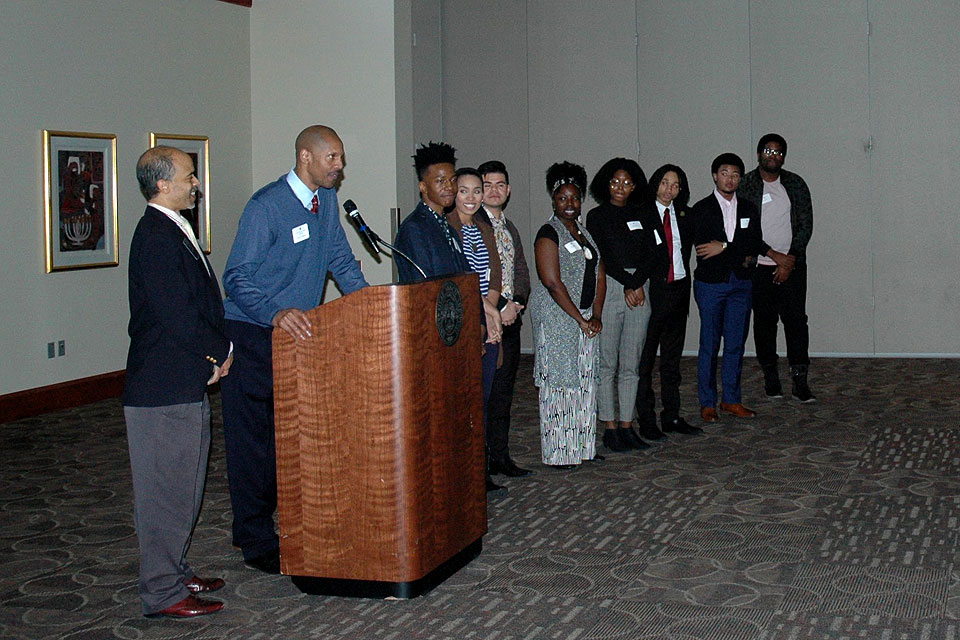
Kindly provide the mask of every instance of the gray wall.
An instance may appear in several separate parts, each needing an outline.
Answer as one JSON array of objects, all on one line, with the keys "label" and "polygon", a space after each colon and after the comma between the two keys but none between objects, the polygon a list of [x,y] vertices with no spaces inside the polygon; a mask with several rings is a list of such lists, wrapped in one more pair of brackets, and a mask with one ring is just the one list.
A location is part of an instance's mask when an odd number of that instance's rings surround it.
[{"label": "gray wall", "polygon": [[[0,0],[0,122],[2,194],[0,201],[0,251],[5,266],[0,271],[0,395],[125,368],[127,345],[127,258],[131,235],[146,205],[137,188],[134,170],[137,158],[149,145],[149,131],[210,136],[211,147],[212,265],[221,272],[234,234],[237,213],[250,193],[249,9],[220,2],[183,0],[87,0],[83,2]],[[117,135],[120,267],[44,273],[41,130],[45,129],[112,133]],[[67,356],[47,360],[46,342],[65,339]]]},{"label": "gray wall", "polygon": [[[960,297],[953,271],[960,260],[958,217],[960,124],[960,82],[954,70],[960,65],[960,15],[953,0],[910,2],[871,0],[789,2],[785,0],[692,0],[684,3],[617,0],[586,4],[572,0],[444,0],[443,5],[443,114],[445,138],[460,149],[461,165],[501,156],[511,169],[514,194],[509,211],[530,240],[550,210],[541,179],[548,164],[565,158],[584,164],[591,176],[606,159],[618,155],[637,158],[648,174],[667,161],[682,165],[690,176],[694,202],[711,190],[709,163],[721,151],[737,151],[750,169],[756,164],[755,143],[762,133],[781,132],[790,143],[786,167],[805,177],[814,197],[815,231],[810,247],[809,306],[812,352],[820,354],[897,355],[960,354]],[[699,322],[693,305],[687,340],[687,351],[696,350]]]},{"label": "gray wall", "polygon": [[[254,2],[250,14],[251,93],[254,190],[288,172],[294,165],[294,139],[305,126],[318,123],[332,126],[343,140],[346,160],[345,176],[339,192],[339,200],[354,199],[368,224],[386,238],[389,233],[389,210],[396,205],[397,165],[396,137],[395,32],[393,4],[377,0],[272,0]],[[362,245],[358,234],[340,211],[341,223],[370,284],[390,283],[392,264],[388,258],[374,258]],[[335,287],[328,283],[324,299],[329,300],[339,295]]]}]

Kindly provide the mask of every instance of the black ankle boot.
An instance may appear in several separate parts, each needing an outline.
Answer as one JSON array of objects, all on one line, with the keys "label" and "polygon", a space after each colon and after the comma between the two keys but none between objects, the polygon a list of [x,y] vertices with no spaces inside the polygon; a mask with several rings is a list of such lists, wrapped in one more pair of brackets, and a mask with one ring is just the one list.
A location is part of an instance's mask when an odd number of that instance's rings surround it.
[{"label": "black ankle boot", "polygon": [[766,397],[771,397],[778,398],[783,397],[782,387],[779,377],[778,368],[776,364],[770,365],[762,365],[762,369],[764,377],[764,389]]},{"label": "black ankle boot", "polygon": [[608,428],[604,430],[602,441],[605,447],[612,452],[622,452],[630,450],[632,448],[628,442],[624,442],[621,438],[620,429],[610,429]]},{"label": "black ankle boot", "polygon": [[808,369],[808,365],[795,365],[790,367],[792,383],[792,395],[805,404],[817,400],[810,390],[807,381]]}]

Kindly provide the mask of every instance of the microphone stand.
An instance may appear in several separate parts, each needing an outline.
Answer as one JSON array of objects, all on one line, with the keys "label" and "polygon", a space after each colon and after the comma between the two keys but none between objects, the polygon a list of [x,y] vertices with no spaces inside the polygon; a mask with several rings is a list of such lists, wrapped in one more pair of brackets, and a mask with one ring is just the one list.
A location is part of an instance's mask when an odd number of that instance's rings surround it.
[{"label": "microphone stand", "polygon": [[428,279],[422,268],[411,258],[407,255],[391,244],[383,240],[374,230],[367,227],[368,230],[375,242],[383,245],[390,249],[394,253],[402,257],[415,267],[424,279]]}]

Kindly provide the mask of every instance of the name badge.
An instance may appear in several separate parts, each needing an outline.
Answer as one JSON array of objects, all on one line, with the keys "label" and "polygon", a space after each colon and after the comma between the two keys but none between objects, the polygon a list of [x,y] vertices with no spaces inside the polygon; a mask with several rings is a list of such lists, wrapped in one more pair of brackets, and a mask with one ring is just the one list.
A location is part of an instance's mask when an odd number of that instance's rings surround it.
[{"label": "name badge", "polygon": [[304,241],[310,237],[309,228],[307,223],[305,223],[292,229],[292,236],[294,244]]},{"label": "name badge", "polygon": [[640,221],[631,220],[627,222],[627,226],[629,230],[633,231],[638,230],[642,230],[642,225]]},{"label": "name badge", "polygon": [[577,252],[581,248],[579,243],[575,241],[570,241],[564,245],[565,249],[571,254]]},{"label": "name badge", "polygon": [[740,229],[744,229],[748,228],[750,220],[750,218],[743,218],[741,219],[740,220]]},{"label": "name badge", "polygon": [[761,202],[762,204],[766,204],[772,202],[772,197],[770,193],[764,193],[762,197],[762,201]]},{"label": "name badge", "polygon": [[661,245],[662,241],[657,230],[655,228],[653,231],[656,246],[657,245]]},{"label": "name badge", "polygon": [[485,272],[485,278],[489,283],[491,276],[491,269],[488,267]]}]

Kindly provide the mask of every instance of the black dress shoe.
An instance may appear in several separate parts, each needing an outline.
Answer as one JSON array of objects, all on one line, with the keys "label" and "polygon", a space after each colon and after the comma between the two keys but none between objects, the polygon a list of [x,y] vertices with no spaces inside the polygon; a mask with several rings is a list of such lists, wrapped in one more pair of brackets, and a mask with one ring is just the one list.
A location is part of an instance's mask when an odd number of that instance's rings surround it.
[{"label": "black dress shoe", "polygon": [[688,424],[683,418],[679,418],[671,422],[666,422],[662,423],[663,431],[690,435],[696,435],[702,433],[704,429]]},{"label": "black dress shoe", "polygon": [[569,464],[561,464],[557,465],[545,465],[552,468],[558,470],[562,471],[571,470],[577,467],[579,465]]},{"label": "black dress shoe", "polygon": [[645,423],[639,423],[637,429],[640,438],[652,441],[658,441],[666,439],[666,437],[662,431],[657,428],[655,424]]},{"label": "black dress shoe", "polygon": [[599,454],[595,454],[594,458],[590,459],[585,459],[584,462],[602,462],[606,459],[604,455]]},{"label": "black dress shoe", "polygon": [[489,465],[489,471],[491,475],[504,475],[508,477],[521,477],[529,475],[533,472],[528,469],[521,468],[508,456],[501,459],[491,459]]},{"label": "black dress shoe", "polygon": [[495,483],[489,475],[486,475],[485,481],[486,493],[494,495],[505,495],[507,492],[507,488],[502,486]]},{"label": "black dress shoe", "polygon": [[620,439],[621,441],[629,444],[633,449],[640,450],[648,449],[652,446],[640,438],[640,437],[634,429],[631,427],[624,429],[618,429],[623,432],[623,434]]},{"label": "black dress shoe", "polygon": [[191,594],[182,600],[160,611],[148,614],[144,614],[146,618],[158,618],[162,617],[179,618],[189,618],[211,614],[220,610],[224,607],[223,602],[203,599]]},{"label": "black dress shoe", "polygon": [[270,574],[280,574],[280,557],[279,548],[259,556],[250,559],[245,558],[244,562],[247,567],[261,571]]},{"label": "black dress shoe", "polygon": [[628,451],[633,448],[629,442],[624,442],[622,439],[621,429],[605,429],[602,438],[603,445],[609,450],[616,453]]}]

